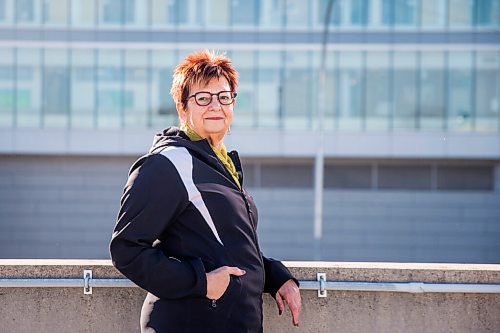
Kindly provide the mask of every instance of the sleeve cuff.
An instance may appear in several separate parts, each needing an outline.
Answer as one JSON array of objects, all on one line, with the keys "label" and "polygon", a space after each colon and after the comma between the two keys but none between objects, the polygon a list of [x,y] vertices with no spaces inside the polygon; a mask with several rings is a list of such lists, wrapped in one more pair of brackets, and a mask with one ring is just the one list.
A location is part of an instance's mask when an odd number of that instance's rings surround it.
[{"label": "sleeve cuff", "polygon": [[294,278],[290,272],[281,262],[270,259],[269,258],[265,264],[266,281],[264,291],[270,293],[273,298],[275,298],[277,292],[281,287],[286,282],[291,279],[299,286],[298,280]]},{"label": "sleeve cuff", "polygon": [[196,279],[195,284],[195,286],[193,292],[194,296],[205,297],[206,297],[207,293],[207,285],[206,274],[204,266],[200,258],[195,259],[188,261],[195,272]]}]

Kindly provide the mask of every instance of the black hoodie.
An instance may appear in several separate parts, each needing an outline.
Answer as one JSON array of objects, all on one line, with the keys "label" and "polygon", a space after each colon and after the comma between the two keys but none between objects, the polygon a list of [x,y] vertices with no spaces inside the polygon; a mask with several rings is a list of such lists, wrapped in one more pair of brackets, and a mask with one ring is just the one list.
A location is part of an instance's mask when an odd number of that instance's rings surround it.
[{"label": "black hoodie", "polygon": [[[229,152],[238,173],[241,189],[214,153],[207,140],[192,141],[176,127],[171,127],[156,136],[150,152],[136,161],[131,168],[121,201],[121,207],[110,245],[111,258],[115,267],[136,284],[149,292],[142,309],[141,324],[143,332],[152,327],[156,332],[262,332],[262,292],[269,292],[274,297],[281,285],[293,277],[281,262],[261,256],[256,231],[258,216],[254,201],[243,188],[243,175],[237,151]],[[206,273],[222,266],[235,266],[247,272],[241,277],[232,276],[226,292],[217,301],[206,298]]]}]

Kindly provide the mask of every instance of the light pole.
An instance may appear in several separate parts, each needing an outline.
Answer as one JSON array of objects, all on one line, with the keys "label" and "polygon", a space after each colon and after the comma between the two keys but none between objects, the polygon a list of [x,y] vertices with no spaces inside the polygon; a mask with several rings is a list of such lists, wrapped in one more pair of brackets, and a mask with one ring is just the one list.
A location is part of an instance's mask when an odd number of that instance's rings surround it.
[{"label": "light pole", "polygon": [[322,48],[319,72],[318,103],[318,122],[319,142],[317,148],[315,159],[314,198],[314,260],[321,260],[322,223],[323,221],[323,199],[324,165],[324,116],[326,107],[325,102],[326,70],[326,60],[328,29],[334,0],[329,0],[326,8],[323,35],[322,38]]}]

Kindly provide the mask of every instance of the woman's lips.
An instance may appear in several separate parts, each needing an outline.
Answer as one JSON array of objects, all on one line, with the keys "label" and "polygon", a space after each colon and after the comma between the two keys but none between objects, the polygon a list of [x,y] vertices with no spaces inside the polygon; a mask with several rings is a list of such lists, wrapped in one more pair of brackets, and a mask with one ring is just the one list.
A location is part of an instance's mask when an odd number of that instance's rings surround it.
[{"label": "woman's lips", "polygon": [[224,118],[222,117],[208,117],[204,119],[213,120],[221,120]]}]

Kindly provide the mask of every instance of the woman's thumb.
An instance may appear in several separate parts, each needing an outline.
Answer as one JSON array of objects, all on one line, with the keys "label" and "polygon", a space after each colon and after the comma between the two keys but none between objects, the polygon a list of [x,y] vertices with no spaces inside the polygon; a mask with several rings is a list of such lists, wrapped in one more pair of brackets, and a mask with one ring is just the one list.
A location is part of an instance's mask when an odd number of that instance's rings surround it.
[{"label": "woman's thumb", "polygon": [[237,267],[231,267],[230,272],[229,270],[229,274],[237,276],[241,276],[247,273],[246,272],[246,271],[241,269]]}]

